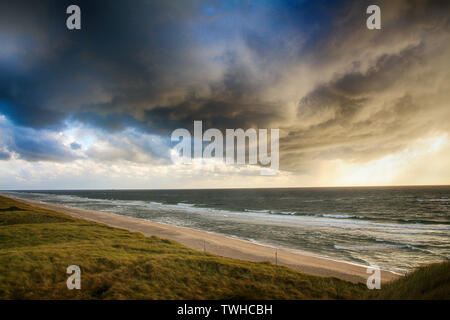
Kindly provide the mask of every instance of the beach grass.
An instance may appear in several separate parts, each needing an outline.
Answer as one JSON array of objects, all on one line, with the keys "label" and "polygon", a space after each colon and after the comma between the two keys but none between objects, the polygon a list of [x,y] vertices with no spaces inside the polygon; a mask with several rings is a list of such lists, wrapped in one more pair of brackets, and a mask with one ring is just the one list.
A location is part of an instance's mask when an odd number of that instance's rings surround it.
[{"label": "beach grass", "polygon": [[387,284],[378,292],[371,292],[371,298],[392,300],[405,299],[425,299],[429,300],[434,299],[450,299],[450,261],[440,263],[436,263],[424,266],[418,269],[402,278]]},{"label": "beach grass", "polygon": [[[350,299],[373,298],[402,298],[399,294],[409,295],[413,298],[431,297],[436,298],[448,297],[448,264],[438,268],[432,267],[432,273],[423,272],[391,283],[375,294],[363,284],[356,284],[335,278],[317,277],[266,262],[259,263],[226,258],[190,249],[173,241],[143,235],[97,223],[78,219],[56,212],[27,205],[0,195],[0,299]],[[66,283],[68,276],[66,270],[69,265],[78,265],[81,269],[81,290],[68,290]],[[438,284],[432,283],[437,289],[423,296],[418,286],[436,273],[445,278],[446,287],[437,288]],[[440,274],[443,270],[447,272],[447,276]]]}]

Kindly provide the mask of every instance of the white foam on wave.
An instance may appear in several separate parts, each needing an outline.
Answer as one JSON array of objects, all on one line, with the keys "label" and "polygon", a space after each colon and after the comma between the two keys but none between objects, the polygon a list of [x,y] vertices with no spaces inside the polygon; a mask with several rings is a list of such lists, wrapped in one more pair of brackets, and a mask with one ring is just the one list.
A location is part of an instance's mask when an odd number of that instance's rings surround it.
[{"label": "white foam on wave", "polygon": [[440,197],[442,198],[430,199],[417,198],[416,201],[421,202],[449,202],[450,200],[450,198],[444,197]]},{"label": "white foam on wave", "polygon": [[361,216],[351,215],[347,215],[329,214],[319,214],[315,216],[322,217],[330,218],[343,219],[363,219],[366,217]]},{"label": "white foam on wave", "polygon": [[256,210],[244,209],[244,212],[257,213],[271,213],[271,210]]},{"label": "white foam on wave", "polygon": [[295,212],[280,211],[280,212],[271,211],[272,214],[276,214],[287,215],[294,215],[297,213]]},{"label": "white foam on wave", "polygon": [[334,248],[337,250],[361,251],[366,250],[381,250],[385,249],[385,250],[389,249],[406,248],[413,248],[413,247],[407,244],[369,244],[367,245],[351,245],[347,246],[343,245],[334,245]]},{"label": "white foam on wave", "polygon": [[[95,199],[82,197],[71,195],[63,195],[40,193],[32,193],[41,197],[40,201],[46,201],[54,203],[60,203],[70,199],[72,207],[84,209],[90,208],[85,204],[94,203],[98,206],[94,209],[100,211],[114,212],[114,208],[111,208],[111,204],[117,207],[117,212],[121,213],[126,211],[126,206],[131,207],[154,210],[161,210],[192,213],[193,214],[205,215],[213,219],[222,218],[251,223],[267,223],[285,225],[291,226],[295,225],[303,227],[308,226],[314,226],[336,228],[345,228],[356,229],[364,227],[376,231],[400,233],[407,233],[411,231],[450,231],[449,225],[433,224],[420,224],[422,223],[408,224],[384,223],[365,220],[357,216],[351,215],[322,214],[312,215],[298,215],[294,212],[277,212],[277,214],[273,214],[274,210],[251,210],[235,211],[222,209],[203,207],[198,207],[194,204],[182,202],[175,204],[168,204],[152,201]],[[102,209],[102,204],[106,207]]]}]

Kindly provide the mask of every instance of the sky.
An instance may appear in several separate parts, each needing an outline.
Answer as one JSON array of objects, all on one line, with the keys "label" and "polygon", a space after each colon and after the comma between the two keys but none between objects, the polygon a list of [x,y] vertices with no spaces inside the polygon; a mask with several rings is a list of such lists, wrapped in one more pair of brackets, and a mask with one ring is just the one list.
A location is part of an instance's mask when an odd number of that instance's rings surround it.
[{"label": "sky", "polygon": [[[450,184],[450,1],[265,1],[138,0],[128,1],[101,0],[89,1],[42,0],[38,2],[0,0],[0,189],[67,189],[288,187]],[[194,120],[202,120],[204,128],[279,129],[279,169],[277,175],[261,176],[258,165],[227,165],[221,162],[182,164],[173,162],[171,156],[174,146],[170,139],[172,131],[181,127],[192,131]],[[375,3],[381,8],[381,30],[368,30],[366,7]],[[81,8],[81,30],[68,30],[66,8],[73,3]]]}]

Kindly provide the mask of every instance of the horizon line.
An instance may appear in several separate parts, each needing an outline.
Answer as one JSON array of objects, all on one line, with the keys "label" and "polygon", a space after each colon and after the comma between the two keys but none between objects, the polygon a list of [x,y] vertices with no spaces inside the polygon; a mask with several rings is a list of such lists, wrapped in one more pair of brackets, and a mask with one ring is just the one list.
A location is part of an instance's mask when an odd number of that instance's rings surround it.
[{"label": "horizon line", "polygon": [[344,186],[306,186],[284,187],[233,187],[199,188],[90,188],[82,189],[78,188],[56,189],[46,189],[42,188],[38,189],[0,189],[0,192],[23,191],[138,191],[161,190],[230,190],[237,189],[235,190],[250,189],[321,189],[332,188],[336,189],[341,188],[388,188],[423,187],[450,187],[450,184],[419,184],[417,185],[366,185]]}]

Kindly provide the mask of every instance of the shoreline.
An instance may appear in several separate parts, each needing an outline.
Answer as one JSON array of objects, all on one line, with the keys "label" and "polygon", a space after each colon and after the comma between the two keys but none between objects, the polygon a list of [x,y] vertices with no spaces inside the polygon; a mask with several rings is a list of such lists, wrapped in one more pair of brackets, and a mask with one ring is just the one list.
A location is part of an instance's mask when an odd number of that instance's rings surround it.
[{"label": "shoreline", "polygon": [[[206,252],[223,257],[256,262],[269,261],[275,264],[275,253],[277,257],[277,263],[311,275],[338,278],[356,283],[358,282],[365,283],[370,274],[366,272],[367,266],[359,265],[355,263],[339,261],[281,248],[277,248],[253,242],[211,232],[176,226],[110,213],[75,208],[25,199],[5,194],[0,195],[29,205],[59,212],[77,218],[105,224],[112,227],[124,229],[133,232],[139,232],[146,236],[154,236],[175,241],[192,249]],[[381,269],[381,282],[385,283],[402,277],[401,274]]]}]

